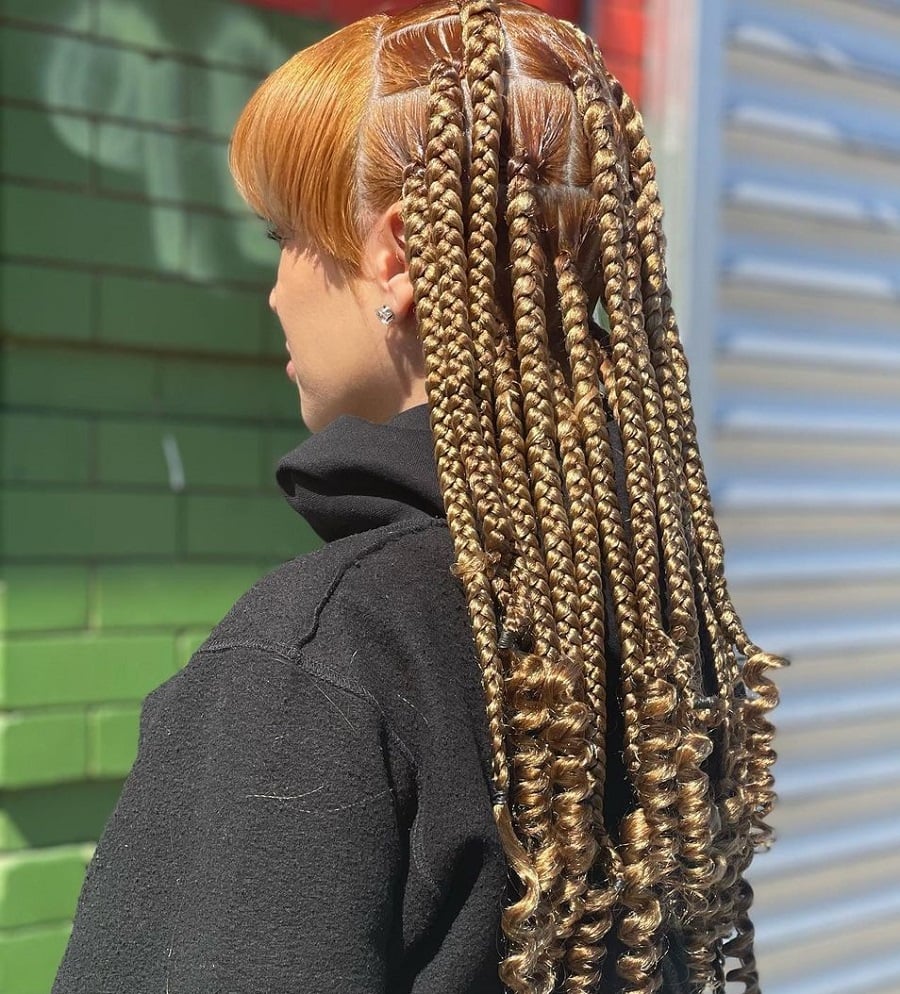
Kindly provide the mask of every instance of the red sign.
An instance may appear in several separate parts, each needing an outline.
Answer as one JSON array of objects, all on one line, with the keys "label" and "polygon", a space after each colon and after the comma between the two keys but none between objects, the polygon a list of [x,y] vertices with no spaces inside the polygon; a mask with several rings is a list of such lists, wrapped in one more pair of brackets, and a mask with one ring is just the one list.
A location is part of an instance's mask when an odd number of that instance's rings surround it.
[{"label": "red sign", "polygon": [[[238,0],[246,4],[267,7],[306,16],[311,16],[339,24],[345,24],[374,13],[404,10],[414,6],[417,0],[348,0]],[[574,21],[578,19],[579,7],[578,0],[529,0],[533,5],[558,17]]]}]

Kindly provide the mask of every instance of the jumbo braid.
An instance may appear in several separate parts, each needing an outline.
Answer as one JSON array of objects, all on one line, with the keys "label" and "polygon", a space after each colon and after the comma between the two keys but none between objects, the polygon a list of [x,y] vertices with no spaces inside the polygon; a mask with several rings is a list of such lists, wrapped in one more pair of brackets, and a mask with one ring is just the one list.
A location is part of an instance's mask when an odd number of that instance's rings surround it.
[{"label": "jumbo braid", "polygon": [[580,915],[566,930],[573,929],[566,954],[567,991],[589,991],[596,988],[607,951],[604,940],[613,925],[612,912],[623,882],[619,855],[606,829],[603,802],[606,774],[605,754],[601,744],[605,742],[607,702],[604,611],[597,612],[597,602],[603,604],[605,582],[602,571],[598,515],[583,445],[581,412],[585,389],[598,396],[596,372],[585,359],[585,341],[589,334],[587,299],[569,251],[565,251],[554,260],[566,348],[569,358],[573,387],[578,393],[577,400],[570,397],[563,371],[556,362],[551,366],[555,407],[558,412],[558,435],[570,502],[582,629],[584,636],[585,693],[593,718],[593,767],[594,791],[589,800],[593,810],[595,835],[606,877],[597,887],[587,883],[578,891]]},{"label": "jumbo braid", "polygon": [[467,246],[469,303],[473,345],[476,351],[482,424],[485,435],[495,443],[495,431],[493,411],[493,373],[496,362],[497,323],[499,319],[495,297],[496,275],[496,229],[499,186],[499,154],[501,123],[503,115],[502,66],[503,36],[494,0],[473,0],[461,5],[460,16],[466,75],[472,111],[469,172],[469,233]]},{"label": "jumbo braid", "polygon": [[[688,492],[696,526],[699,549],[715,617],[746,659],[738,677],[753,697],[739,696],[735,698],[736,713],[728,725],[738,733],[730,737],[727,762],[737,781],[738,796],[725,805],[732,834],[743,835],[743,818],[750,818],[752,844],[737,851],[737,862],[730,867],[735,903],[733,911],[737,919],[737,935],[726,947],[726,953],[739,959],[742,965],[729,975],[729,979],[743,982],[748,993],[756,990],[758,986],[752,950],[752,925],[747,914],[752,898],[752,888],[742,877],[755,849],[769,847],[772,839],[771,828],[764,821],[774,802],[771,768],[776,756],[771,744],[775,730],[765,715],[778,704],[777,688],[764,674],[766,669],[787,666],[788,660],[760,650],[747,636],[730,599],[724,574],[724,552],[697,443],[694,417],[688,386],[688,369],[673,310],[668,286],[662,286],[661,305],[672,368],[675,372],[681,410]],[[630,151],[639,174],[643,171],[647,181],[653,174],[640,114],[620,85],[619,100]],[[659,209],[650,229],[660,247],[664,244]],[[731,666],[720,674],[720,680],[737,681]],[[648,200],[659,201],[655,182],[648,188]]]},{"label": "jumbo braid", "polygon": [[[450,358],[445,367],[444,393],[452,424],[456,413],[454,440],[458,446],[472,443],[477,431],[471,369],[461,361],[472,354],[467,332],[468,314],[461,210],[462,96],[458,72],[454,65],[438,63],[432,73],[430,131],[426,159],[426,180],[431,244],[436,253],[440,273],[436,325],[447,338],[444,353]],[[520,721],[512,723],[514,734],[524,727],[533,744],[531,751],[521,743],[515,751],[517,800],[523,812],[524,834],[534,845],[529,855],[536,878],[526,870],[526,884],[539,883],[538,894],[526,893],[519,905],[505,916],[504,927],[512,949],[501,966],[501,976],[513,989],[551,991],[554,983],[551,947],[554,943],[552,907],[547,898],[558,882],[562,861],[553,833],[545,798],[547,787],[546,769],[553,755],[535,732],[547,725],[547,708],[532,704],[531,711],[538,719],[536,726],[523,699],[534,687],[533,672],[526,669],[522,680],[510,678],[507,689],[512,706]],[[493,567],[475,554],[466,560],[459,554],[453,571],[466,585],[479,580]],[[472,618],[475,636],[497,653],[497,618]],[[499,827],[503,834],[506,811],[504,806],[494,814],[501,819]],[[530,663],[543,666],[543,656],[534,656]],[[465,397],[469,397],[469,411],[460,411]],[[464,417],[474,413],[475,424],[465,422]]]},{"label": "jumbo braid", "polygon": [[[495,296],[496,276],[497,205],[499,194],[499,147],[504,105],[502,67],[503,37],[499,16],[494,0],[473,0],[461,4],[460,17],[466,80],[468,84],[472,114],[469,163],[469,199],[467,258],[468,265],[467,280],[470,328],[476,361],[481,428],[491,466],[491,482],[484,500],[502,501],[504,496],[497,482],[501,477],[494,409],[494,375],[497,364],[498,341],[505,334]],[[485,516],[482,527],[500,556],[494,578],[495,596],[506,619],[513,610],[509,575],[515,538],[512,520],[504,504],[500,512]]]},{"label": "jumbo braid", "polygon": [[[447,339],[445,345],[449,368],[451,421],[467,467],[466,478],[471,488],[479,522],[485,523],[483,538],[491,578],[499,559],[510,556],[512,535],[500,496],[496,490],[496,452],[491,467],[490,448],[485,442],[474,387],[473,347],[469,332],[468,288],[464,225],[462,214],[462,159],[465,147],[461,83],[456,66],[438,64],[432,78],[432,119],[435,123],[435,131],[427,151],[426,172],[431,247],[439,267],[437,310]],[[482,568],[476,560],[471,567]]]},{"label": "jumbo braid", "polygon": [[[547,578],[554,617],[548,630],[549,644],[544,652],[536,646],[535,669],[546,717],[540,735],[548,747],[550,762],[547,777],[552,812],[551,833],[555,843],[556,880],[549,896],[553,907],[565,909],[584,887],[586,874],[595,856],[591,809],[582,802],[592,794],[589,709],[584,700],[578,596],[571,550],[571,530],[562,493],[550,383],[543,287],[543,254],[531,220],[535,213],[533,167],[524,156],[510,156],[506,219],[509,231],[513,313],[525,406],[526,442],[534,504],[546,564],[540,571]],[[551,953],[553,960],[563,957],[568,917],[564,909],[553,916],[563,924]]]},{"label": "jumbo braid", "polygon": [[[439,268],[431,243],[431,221],[426,176],[427,165],[435,156],[441,138],[440,123],[436,120],[421,162],[411,162],[404,173],[402,197],[404,224],[407,235],[406,252],[419,332],[426,364],[426,380],[436,465],[458,563],[470,564],[482,558],[474,510],[465,482],[464,467],[451,422],[450,400],[456,385],[449,376],[447,352],[442,339],[443,328],[438,304]],[[506,791],[510,784],[504,729],[503,700],[503,677],[498,661],[496,641],[491,639],[491,632],[496,633],[495,619],[486,625],[480,624],[482,615],[492,605],[487,568],[462,571],[462,575],[482,673],[492,750],[493,782],[495,790]],[[506,804],[496,806],[495,812],[507,857],[526,888],[521,903],[536,907],[539,897],[538,881],[528,855],[522,847],[511,825]]]},{"label": "jumbo braid", "polygon": [[646,907],[624,918],[619,935],[633,952],[619,961],[620,972],[634,991],[647,990],[662,952],[659,930],[668,909],[659,902],[667,899],[675,883],[678,840],[673,809],[677,796],[675,752],[681,736],[672,716],[677,715],[677,692],[670,679],[676,667],[676,648],[662,627],[655,500],[640,386],[637,377],[634,343],[641,331],[633,313],[628,293],[624,252],[623,192],[616,166],[619,159],[613,146],[613,121],[599,81],[591,73],[583,73],[576,87],[576,96],[591,154],[594,191],[602,210],[600,225],[603,234],[604,302],[609,317],[613,364],[623,438],[628,495],[631,503],[636,587],[644,645],[644,662],[633,669],[623,661],[622,684],[626,724],[625,755],[635,783],[640,807],[625,818],[623,836],[631,846],[625,852],[640,859],[634,869],[635,883],[645,894]]},{"label": "jumbo braid", "polygon": [[[661,340],[661,307],[651,292],[647,301],[648,281],[641,281],[641,255],[637,238],[648,217],[642,188],[634,182],[632,188],[638,195],[632,210],[626,212],[626,265],[648,336],[635,336],[636,365],[642,376],[642,391],[659,514],[659,528],[668,599],[668,621],[671,634],[680,644],[673,676],[681,702],[675,719],[681,737],[675,753],[679,851],[677,870],[678,886],[670,913],[689,933],[687,944],[695,981],[702,983],[714,980],[716,952],[709,942],[710,930],[703,926],[711,907],[709,895],[722,875],[722,862],[715,857],[714,830],[719,819],[711,799],[709,775],[701,766],[714,749],[709,727],[718,722],[718,711],[696,706],[703,695],[696,603],[682,510],[680,467],[676,466],[668,436],[671,422],[664,419],[660,403],[661,391],[649,346]],[[646,238],[640,247],[646,250]]]}]

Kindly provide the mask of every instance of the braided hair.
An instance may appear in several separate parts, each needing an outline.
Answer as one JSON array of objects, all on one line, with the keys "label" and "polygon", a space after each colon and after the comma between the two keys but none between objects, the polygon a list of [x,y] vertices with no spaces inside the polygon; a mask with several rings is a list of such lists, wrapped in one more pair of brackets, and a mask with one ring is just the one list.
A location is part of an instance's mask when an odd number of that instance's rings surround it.
[{"label": "braided hair", "polygon": [[[687,951],[691,992],[724,992],[726,982],[742,983],[745,994],[760,992],[749,911],[754,893],[744,876],[753,855],[771,845],[773,728],[768,716],[779,696],[766,671],[788,663],[751,642],[730,599],[724,574],[724,552],[698,447],[685,357],[667,283],[662,215],[654,165],[640,114],[590,38],[575,26],[515,0],[433,0],[400,14],[366,17],[294,56],[259,86],[234,129],[229,161],[239,189],[256,211],[285,231],[300,231],[349,274],[357,272],[368,222],[400,199],[438,477],[481,672],[492,755],[493,812],[512,878],[500,925],[505,942],[497,973],[516,994],[587,994],[613,987],[635,994],[658,991],[668,934],[678,932]],[[612,768],[629,790],[626,809],[616,811],[607,788]]]}]

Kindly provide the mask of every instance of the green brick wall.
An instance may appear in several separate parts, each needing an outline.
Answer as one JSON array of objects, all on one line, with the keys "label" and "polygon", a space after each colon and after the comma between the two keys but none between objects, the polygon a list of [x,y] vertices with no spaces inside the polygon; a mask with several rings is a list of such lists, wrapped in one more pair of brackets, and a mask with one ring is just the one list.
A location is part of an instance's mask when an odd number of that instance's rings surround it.
[{"label": "green brick wall", "polygon": [[285,379],[283,336],[266,304],[278,251],[232,189],[226,162],[227,140],[234,118],[260,78],[294,52],[332,29],[329,25],[223,0],[1,0],[2,148],[0,299],[2,303],[2,578],[0,592],[0,991],[10,994],[47,994],[67,938],[85,867],[135,755],[141,699],[179,669],[240,594],[273,565],[316,547],[318,540],[279,495],[273,478],[276,459],[305,438],[294,387]]}]

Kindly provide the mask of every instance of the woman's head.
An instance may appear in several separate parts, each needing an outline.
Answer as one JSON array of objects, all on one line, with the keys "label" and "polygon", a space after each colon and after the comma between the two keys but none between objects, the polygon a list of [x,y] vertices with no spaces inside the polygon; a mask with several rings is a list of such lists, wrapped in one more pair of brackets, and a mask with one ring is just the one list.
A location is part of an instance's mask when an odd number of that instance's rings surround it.
[{"label": "woman's head", "polygon": [[[418,357],[411,287],[379,251],[391,248],[390,258],[404,259],[403,218],[404,177],[424,162],[430,123],[429,85],[436,64],[461,68],[465,58],[458,4],[433,2],[395,16],[379,14],[350,25],[295,55],[272,74],[251,98],[234,129],[230,163],[240,192],[288,249],[271,302],[284,326],[308,425],[315,431],[339,412],[357,413],[381,422],[402,408],[425,401],[424,369]],[[538,227],[546,257],[553,258],[562,244],[570,248],[593,307],[598,298],[596,203],[590,194],[590,152],[581,129],[574,87],[587,58],[586,39],[570,25],[514,0],[502,4],[505,122],[499,149],[500,186],[505,191],[508,160],[512,155],[534,168]],[[497,302],[508,321],[512,306],[507,271],[506,225],[502,213],[497,219]],[[373,315],[382,303],[392,308],[397,320],[387,335]],[[464,113],[461,136],[467,149],[483,137]],[[551,311],[548,330],[555,352],[561,355],[560,328]],[[401,224],[393,241],[384,215],[393,209]],[[470,196],[467,162],[462,162],[462,193]],[[464,76],[459,94],[467,109],[472,102]],[[556,291],[553,278],[544,289],[551,300]]]},{"label": "woman's head", "polygon": [[[281,235],[308,253],[293,299],[302,322],[304,293],[324,295],[328,281],[346,288],[344,316],[359,302],[359,322],[344,352],[360,372],[377,305],[388,302],[420,357],[438,473],[483,681],[492,761],[493,811],[517,892],[502,914],[501,978],[516,993],[551,994],[562,981],[570,994],[624,985],[633,994],[656,991],[668,930],[684,934],[693,988],[724,989],[726,957],[737,961],[728,978],[756,988],[750,889],[743,876],[754,852],[770,842],[772,727],[767,717],[778,696],[764,670],[785,663],[751,642],[728,596],[722,547],[696,439],[686,361],[669,292],[655,170],[639,112],[581,30],[515,0],[463,0],[366,18],[294,57],[265,81],[235,128],[231,165],[243,196]],[[608,746],[622,757],[632,802],[620,819],[604,805]],[[323,364],[342,332],[323,313],[303,346]],[[621,715],[621,732],[607,726],[607,699]],[[622,945],[617,959],[606,955],[611,931]],[[601,303],[608,327],[591,319]],[[389,381],[362,377],[366,390]]]},{"label": "woman's head", "polygon": [[[347,26],[297,54],[270,75],[248,103],[234,129],[230,161],[238,188],[251,206],[281,233],[303,233],[319,253],[330,256],[346,275],[359,275],[365,238],[377,216],[402,197],[404,170],[424,160],[430,121],[428,87],[436,63],[462,67],[464,58],[459,4],[435,0],[397,15],[377,14]],[[591,181],[589,151],[580,129],[574,91],[588,57],[585,38],[577,29],[517,0],[500,2],[507,134],[501,136],[500,162],[503,167],[509,154],[524,156],[535,164],[539,197],[552,245],[556,231],[569,242],[577,242],[596,215],[588,193]],[[463,99],[469,102],[468,86],[462,78]],[[471,142],[471,129],[465,128],[465,141]]]}]

